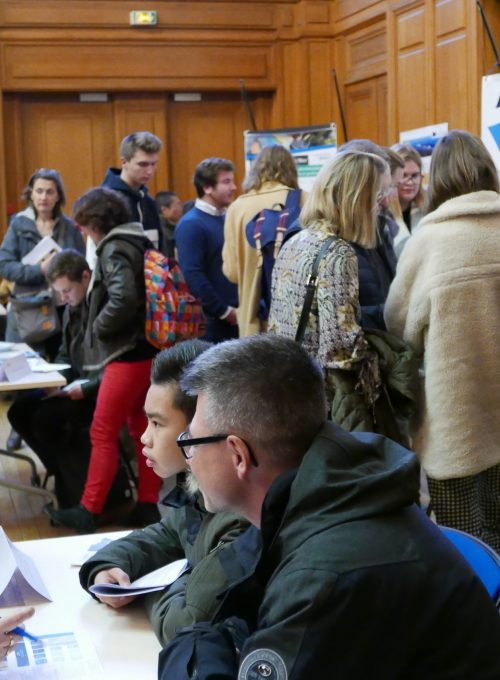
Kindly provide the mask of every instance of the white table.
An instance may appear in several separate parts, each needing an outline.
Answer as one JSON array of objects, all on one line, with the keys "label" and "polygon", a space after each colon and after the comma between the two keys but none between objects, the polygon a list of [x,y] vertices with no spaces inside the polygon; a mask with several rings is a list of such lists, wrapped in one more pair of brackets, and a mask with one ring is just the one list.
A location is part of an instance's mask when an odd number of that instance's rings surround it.
[{"label": "white table", "polygon": [[[0,392],[5,392],[53,387],[60,387],[66,384],[66,379],[59,372],[53,371],[51,372],[34,372],[22,379],[16,382],[4,381],[0,381]],[[41,487],[35,464],[32,458],[22,453],[12,452],[0,448],[0,455],[2,455],[24,461],[31,466],[32,472],[31,479],[33,484],[29,485],[12,481],[0,476],[0,486],[36,495],[39,495],[47,498],[57,507],[57,500],[54,494],[46,489]],[[24,352],[30,352],[31,348],[26,343],[18,343],[13,346],[13,351]]]},{"label": "white table", "polygon": [[[103,677],[107,680],[156,680],[158,657],[161,648],[140,602],[115,610],[96,601],[80,587],[78,576],[79,568],[70,566],[72,561],[85,553],[89,546],[105,536],[114,539],[130,533],[126,531],[79,536],[62,537],[32,541],[16,542],[16,547],[32,557],[54,601],[35,605],[35,615],[25,623],[27,630],[35,635],[43,635],[49,633],[85,631],[90,637],[103,668]],[[2,609],[0,613],[6,614],[12,609]]]}]

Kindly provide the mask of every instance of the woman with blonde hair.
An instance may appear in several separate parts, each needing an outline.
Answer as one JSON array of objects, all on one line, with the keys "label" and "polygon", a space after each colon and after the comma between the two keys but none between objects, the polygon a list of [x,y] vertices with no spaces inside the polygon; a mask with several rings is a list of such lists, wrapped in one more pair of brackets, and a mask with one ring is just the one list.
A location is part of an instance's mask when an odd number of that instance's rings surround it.
[{"label": "woman with blonde hair", "polygon": [[498,176],[492,159],[481,140],[468,132],[454,130],[440,141],[433,152],[428,193],[429,211],[402,254],[386,305],[385,316],[388,329],[404,339],[423,355],[424,375],[419,417],[414,426],[414,448],[428,477],[431,502],[438,522],[477,535],[500,552],[500,412],[498,397],[500,386],[500,355],[498,349],[500,330],[500,196]]},{"label": "woman with blonde hair", "polygon": [[267,319],[261,317],[266,315],[259,312],[259,302],[261,295],[261,273],[258,266],[258,254],[256,249],[250,246],[246,238],[245,229],[248,222],[264,209],[280,208],[284,206],[290,192],[297,192],[296,197],[302,206],[304,199],[304,192],[300,192],[296,166],[292,154],[280,145],[265,147],[257,157],[242,185],[245,193],[239,197],[229,206],[224,224],[223,272],[230,281],[238,285],[239,305],[237,312],[240,337],[252,335],[267,330]]},{"label": "woman with blonde hair", "polygon": [[398,184],[398,190],[399,206],[393,206],[394,215],[399,226],[399,230],[394,239],[395,252],[399,255],[410,235],[415,232],[424,214],[425,193],[422,184],[423,171],[421,155],[409,144],[395,144],[390,148],[397,153],[404,162],[403,176]]},{"label": "woman with blonde hair", "polygon": [[[372,153],[354,152],[342,152],[318,174],[301,214],[302,230],[284,245],[278,256],[274,267],[269,332],[291,338],[295,337],[306,293],[306,285],[316,258],[322,246],[329,239],[333,239],[319,266],[318,283],[305,330],[303,345],[311,355],[318,359],[325,370],[328,400],[335,414],[335,407],[337,369],[350,373],[361,390],[363,399],[370,411],[376,398],[379,380],[377,366],[359,323],[360,314],[357,257],[349,241],[371,249],[374,245],[379,193],[383,176],[388,170],[387,162]],[[371,420],[366,413],[360,416],[351,413],[343,424],[348,429],[371,429]]]}]

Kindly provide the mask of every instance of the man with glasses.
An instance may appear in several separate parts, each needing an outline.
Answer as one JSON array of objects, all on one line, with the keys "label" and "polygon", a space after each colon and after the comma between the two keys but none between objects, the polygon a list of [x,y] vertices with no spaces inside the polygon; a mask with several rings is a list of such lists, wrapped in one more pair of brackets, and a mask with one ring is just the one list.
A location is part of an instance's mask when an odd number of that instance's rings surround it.
[{"label": "man with glasses", "polygon": [[381,436],[369,433],[349,434],[327,420],[322,370],[297,342],[276,336],[260,335],[223,343],[207,350],[189,366],[181,382],[184,390],[197,398],[197,409],[189,427],[177,440],[210,512],[235,510],[255,525],[230,545],[220,560],[232,582],[211,625],[199,625],[182,631],[160,655],[159,679],[182,680],[187,678],[229,680],[332,678],[500,678],[500,617],[480,582],[440,532],[417,506],[420,470],[414,454]]}]

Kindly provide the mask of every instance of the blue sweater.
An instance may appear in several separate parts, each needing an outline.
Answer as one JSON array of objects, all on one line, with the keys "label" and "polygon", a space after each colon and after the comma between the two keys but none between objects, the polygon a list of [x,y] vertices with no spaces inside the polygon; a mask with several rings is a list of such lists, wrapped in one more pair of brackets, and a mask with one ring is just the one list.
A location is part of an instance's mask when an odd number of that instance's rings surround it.
[{"label": "blue sweater", "polygon": [[228,306],[234,307],[238,306],[237,286],[229,281],[222,272],[222,250],[224,238],[224,216],[213,216],[195,207],[186,213],[177,225],[175,232],[175,236],[179,259],[179,263],[190,292],[201,300],[206,314],[214,318],[220,318],[226,311]]}]

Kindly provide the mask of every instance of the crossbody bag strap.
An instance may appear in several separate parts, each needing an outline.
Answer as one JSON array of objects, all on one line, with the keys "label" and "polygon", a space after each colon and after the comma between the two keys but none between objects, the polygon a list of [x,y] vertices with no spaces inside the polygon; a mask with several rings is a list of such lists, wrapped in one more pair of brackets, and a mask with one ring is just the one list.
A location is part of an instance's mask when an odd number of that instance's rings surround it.
[{"label": "crossbody bag strap", "polygon": [[302,342],[305,333],[305,329],[308,321],[312,304],[318,281],[318,275],[320,263],[332,243],[336,238],[336,236],[332,236],[323,242],[323,243],[313,263],[312,269],[306,285],[306,293],[300,318],[295,338],[296,342]]}]

